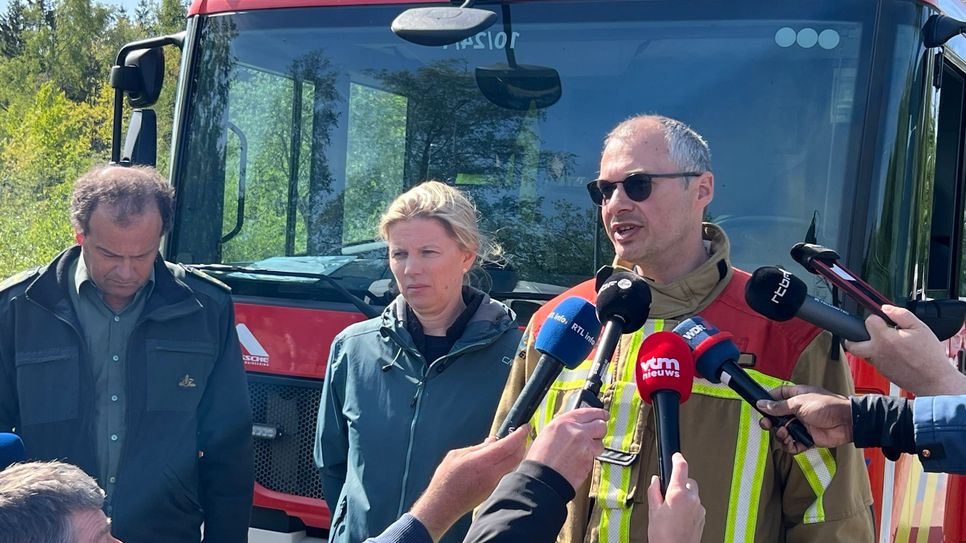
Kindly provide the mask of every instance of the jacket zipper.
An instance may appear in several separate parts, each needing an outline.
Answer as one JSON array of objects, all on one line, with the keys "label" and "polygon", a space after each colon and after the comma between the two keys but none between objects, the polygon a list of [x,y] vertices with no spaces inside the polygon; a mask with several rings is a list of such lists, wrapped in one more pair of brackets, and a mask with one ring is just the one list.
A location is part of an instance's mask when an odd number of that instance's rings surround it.
[{"label": "jacket zipper", "polygon": [[[405,512],[405,505],[407,492],[408,480],[410,473],[416,426],[421,408],[421,402],[422,394],[432,370],[437,367],[441,361],[461,355],[465,353],[484,348],[493,342],[497,336],[493,336],[489,341],[482,341],[473,343],[456,351],[447,354],[430,363],[417,385],[417,389],[410,404],[414,411],[411,421],[403,476],[399,502],[396,517],[401,517]],[[398,336],[392,329],[387,331],[400,348],[421,359],[425,365],[426,360],[418,350],[405,346]]]}]

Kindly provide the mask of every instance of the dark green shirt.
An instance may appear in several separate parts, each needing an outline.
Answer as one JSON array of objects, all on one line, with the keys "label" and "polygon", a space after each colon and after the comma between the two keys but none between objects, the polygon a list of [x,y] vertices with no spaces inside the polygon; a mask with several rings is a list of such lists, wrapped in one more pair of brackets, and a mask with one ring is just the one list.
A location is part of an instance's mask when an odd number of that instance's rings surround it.
[{"label": "dark green shirt", "polygon": [[154,273],[124,309],[116,313],[105,301],[91,278],[82,253],[69,272],[69,293],[86,341],[86,348],[94,378],[95,434],[100,486],[106,491],[108,510],[115,485],[118,465],[125,435],[127,342],[136,324],[154,284]]}]

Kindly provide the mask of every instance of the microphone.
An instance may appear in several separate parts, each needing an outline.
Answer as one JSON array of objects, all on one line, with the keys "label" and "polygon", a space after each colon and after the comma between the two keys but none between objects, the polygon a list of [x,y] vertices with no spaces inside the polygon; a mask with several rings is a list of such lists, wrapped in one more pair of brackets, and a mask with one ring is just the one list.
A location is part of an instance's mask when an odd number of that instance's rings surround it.
[{"label": "microphone", "polygon": [[603,407],[599,394],[607,368],[613,356],[622,334],[635,332],[643,326],[649,314],[651,295],[648,285],[640,276],[632,272],[616,272],[601,282],[597,294],[597,316],[603,327],[588,377],[581,391],[573,396],[567,410],[575,409],[582,406]]},{"label": "microphone", "polygon": [[697,316],[681,322],[673,331],[683,338],[693,352],[697,373],[712,383],[723,382],[749,403],[763,416],[769,419],[774,427],[785,427],[794,439],[808,448],[814,446],[814,441],[800,421],[790,416],[774,416],[763,412],[756,405],[758,400],[775,400],[772,396],[737,364],[740,352],[729,333],[720,331],[702,318]]},{"label": "microphone", "polygon": [[528,423],[553,382],[564,368],[572,369],[578,366],[588,355],[595,344],[600,328],[593,303],[578,297],[569,297],[560,302],[548,316],[540,329],[535,342],[535,348],[541,355],[534,371],[527,381],[497,432],[497,438],[505,437],[514,429]]},{"label": "microphone", "polygon": [[24,461],[26,457],[23,443],[21,439],[18,435],[11,433],[0,433],[0,471],[12,464]]},{"label": "microphone", "polygon": [[645,402],[652,403],[656,432],[656,440],[660,480],[662,494],[666,492],[672,469],[672,455],[680,450],[679,419],[679,405],[690,397],[695,369],[692,353],[687,343],[674,332],[660,331],[647,336],[640,347],[635,373],[638,393]]},{"label": "microphone", "polygon": [[865,341],[871,339],[862,321],[844,310],[808,295],[805,283],[786,270],[776,267],[762,267],[755,271],[746,286],[745,297],[746,301],[751,308],[771,320],[782,322],[797,317],[847,340],[854,341]]}]

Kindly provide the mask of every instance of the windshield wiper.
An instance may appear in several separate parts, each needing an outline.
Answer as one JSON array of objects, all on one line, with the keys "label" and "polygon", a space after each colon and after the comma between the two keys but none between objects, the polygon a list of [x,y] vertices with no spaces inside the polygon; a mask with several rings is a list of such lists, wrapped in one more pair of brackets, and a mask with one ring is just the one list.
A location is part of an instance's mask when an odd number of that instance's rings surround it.
[{"label": "windshield wiper", "polygon": [[295,277],[314,279],[325,282],[354,306],[368,318],[373,318],[379,315],[378,311],[372,306],[343,287],[338,281],[327,275],[319,273],[272,270],[222,264],[191,264],[185,265],[195,269],[220,273],[241,273],[266,276]]}]

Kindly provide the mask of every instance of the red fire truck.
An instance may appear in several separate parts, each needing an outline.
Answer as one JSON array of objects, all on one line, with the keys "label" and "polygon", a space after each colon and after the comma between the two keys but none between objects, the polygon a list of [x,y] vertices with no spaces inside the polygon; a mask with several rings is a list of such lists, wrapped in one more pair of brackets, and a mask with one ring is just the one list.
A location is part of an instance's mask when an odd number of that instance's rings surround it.
[{"label": "red fire truck", "polygon": [[[718,189],[707,219],[722,225],[731,238],[735,265],[747,270],[778,263],[813,281],[812,294],[830,299],[829,287],[791,261],[789,247],[807,239],[838,250],[846,265],[897,302],[966,297],[966,131],[966,42],[955,19],[966,19],[966,8],[955,0],[736,0],[555,0],[476,4],[489,22],[451,39],[389,30],[394,20],[416,4],[399,0],[194,0],[184,33],[133,43],[122,49],[111,79],[117,89],[114,158],[153,164],[156,155],[154,103],[161,85],[160,52],[167,44],[182,48],[169,174],[178,191],[176,225],[163,246],[166,259],[199,265],[232,287],[255,416],[256,486],[253,526],[278,533],[326,528],[330,517],[311,458],[318,403],[330,341],[343,327],[374,314],[394,296],[384,245],[375,238],[379,213],[397,194],[426,178],[442,179],[470,193],[481,209],[483,223],[507,251],[507,267],[475,271],[473,282],[514,306],[522,324],[540,303],[589,276],[613,255],[583,185],[595,176],[603,134],[618,121],[639,112],[656,112],[684,120],[710,140]],[[923,472],[914,457],[891,463],[868,451],[880,541],[966,541],[962,479]],[[899,393],[860,360],[850,360],[860,392]],[[123,96],[133,111],[122,149]],[[962,351],[956,344],[949,354],[962,365]]]}]

